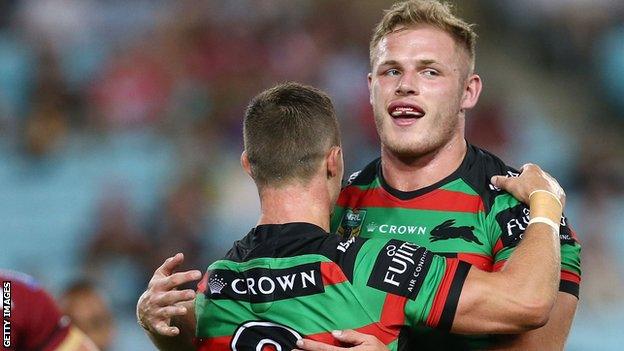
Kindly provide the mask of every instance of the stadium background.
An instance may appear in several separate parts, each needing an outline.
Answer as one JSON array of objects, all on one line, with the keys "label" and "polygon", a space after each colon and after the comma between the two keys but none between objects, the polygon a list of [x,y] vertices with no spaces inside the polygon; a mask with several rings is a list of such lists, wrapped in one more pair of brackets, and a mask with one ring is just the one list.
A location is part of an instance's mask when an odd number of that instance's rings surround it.
[{"label": "stadium background", "polygon": [[[259,208],[254,186],[239,168],[242,111],[251,96],[275,83],[293,79],[326,89],[335,100],[341,122],[348,171],[356,170],[378,154],[378,143],[370,110],[365,79],[368,67],[368,42],[372,27],[390,1],[235,0],[219,1],[105,0],[1,1],[0,5],[0,266],[33,274],[56,295],[75,278],[87,277],[97,282],[114,310],[117,331],[114,350],[152,350],[134,319],[134,303],[157,265],[168,255],[182,250],[187,256],[187,267],[204,268],[255,223]],[[559,179],[568,193],[568,214],[583,244],[583,276],[581,302],[568,344],[568,350],[619,349],[624,321],[624,154],[624,2],[613,0],[458,0],[458,13],[478,25],[477,70],[485,81],[480,103],[468,118],[468,139],[517,166],[529,161],[540,164]]]}]

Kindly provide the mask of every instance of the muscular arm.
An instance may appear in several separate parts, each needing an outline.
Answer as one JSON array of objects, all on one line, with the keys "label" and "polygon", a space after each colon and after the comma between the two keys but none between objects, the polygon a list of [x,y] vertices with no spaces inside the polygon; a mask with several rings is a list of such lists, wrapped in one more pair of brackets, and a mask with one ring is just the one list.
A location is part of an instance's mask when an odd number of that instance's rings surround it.
[{"label": "muscular arm", "polygon": [[517,333],[541,327],[546,323],[556,297],[560,267],[558,235],[554,229],[542,223],[529,225],[525,233],[525,237],[501,272],[489,273],[472,268],[465,282],[458,305],[452,329],[456,333]]},{"label": "muscular arm", "polygon": [[[455,333],[519,333],[545,326],[557,296],[560,268],[560,244],[558,230],[544,223],[533,223],[526,229],[523,239],[502,270],[495,273],[487,273],[473,268],[469,273],[460,297],[452,329]],[[554,179],[535,166],[527,166],[519,179],[506,178],[501,179],[515,197],[524,202],[528,202],[528,196],[536,183],[541,185],[537,189],[550,189],[564,200],[563,192]],[[562,210],[554,196],[538,193],[530,200],[531,214],[532,218],[539,217],[549,218],[555,224],[559,222]],[[529,177],[526,183],[520,182],[523,177]],[[541,184],[540,178],[548,182]],[[526,184],[534,184],[527,189]]]},{"label": "muscular arm", "polygon": [[578,302],[578,300],[574,295],[559,291],[555,305],[550,315],[550,319],[546,325],[538,329],[527,332],[522,334],[505,336],[506,341],[493,350],[523,350],[532,349],[555,350],[563,350],[575,313]]}]

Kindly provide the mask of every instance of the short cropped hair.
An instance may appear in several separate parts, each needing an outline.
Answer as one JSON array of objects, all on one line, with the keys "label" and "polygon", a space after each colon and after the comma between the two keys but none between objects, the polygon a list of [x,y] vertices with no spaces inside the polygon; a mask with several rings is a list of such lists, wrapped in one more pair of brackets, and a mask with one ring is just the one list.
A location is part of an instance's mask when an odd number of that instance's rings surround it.
[{"label": "short cropped hair", "polygon": [[250,163],[252,176],[259,187],[267,185],[278,186],[295,181],[308,182],[317,171],[321,161],[332,146],[340,146],[340,135],[338,123],[332,101],[327,94],[315,88],[296,83],[284,83],[264,91],[252,99],[246,111],[244,119],[244,147]]},{"label": "short cropped hair", "polygon": [[473,29],[474,25],[470,24],[452,14],[452,6],[448,3],[441,3],[435,0],[409,0],[396,3],[388,10],[385,11],[383,17],[374,30],[370,45],[370,63],[372,68],[377,46],[380,41],[386,36],[400,29],[411,26],[424,24],[429,25],[444,31],[451,35],[457,43],[463,47],[468,55],[470,64],[469,68],[471,73],[474,70],[477,33]]}]

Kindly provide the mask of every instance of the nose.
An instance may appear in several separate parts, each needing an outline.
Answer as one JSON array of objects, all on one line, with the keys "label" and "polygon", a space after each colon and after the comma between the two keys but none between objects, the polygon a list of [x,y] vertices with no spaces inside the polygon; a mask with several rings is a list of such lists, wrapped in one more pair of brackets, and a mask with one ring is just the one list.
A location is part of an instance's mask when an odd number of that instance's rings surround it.
[{"label": "nose", "polygon": [[411,95],[417,95],[419,92],[417,82],[415,78],[411,74],[405,73],[401,77],[401,78],[398,82],[396,87],[395,94],[400,96]]}]

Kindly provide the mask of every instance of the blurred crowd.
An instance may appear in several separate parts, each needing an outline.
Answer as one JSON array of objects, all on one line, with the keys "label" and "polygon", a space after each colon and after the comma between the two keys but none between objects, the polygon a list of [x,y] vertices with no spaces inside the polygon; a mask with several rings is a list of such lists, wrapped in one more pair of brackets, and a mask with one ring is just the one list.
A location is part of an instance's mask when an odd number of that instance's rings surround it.
[{"label": "blurred crowd", "polygon": [[[120,324],[111,350],[150,349],[133,319],[133,305],[159,263],[176,252],[186,253],[185,267],[203,269],[253,226],[259,209],[254,186],[239,167],[243,111],[252,95],[280,81],[299,81],[323,88],[333,97],[341,123],[347,170],[357,170],[378,155],[378,141],[367,96],[368,44],[373,26],[392,0],[208,0],[199,2],[187,0],[7,0],[0,3],[0,266],[27,272],[57,293],[66,290],[82,296],[80,281],[87,278],[113,311],[104,321]],[[497,154],[513,166],[535,161],[558,178],[568,193],[567,211],[583,245],[582,302],[569,343],[570,350],[591,348],[599,337],[605,348],[617,346],[618,329],[624,326],[624,241],[618,229],[624,227],[624,112],[624,2],[616,0],[468,0],[455,2],[461,16],[478,25],[477,70],[485,81],[479,105],[468,115],[468,140]]]}]

